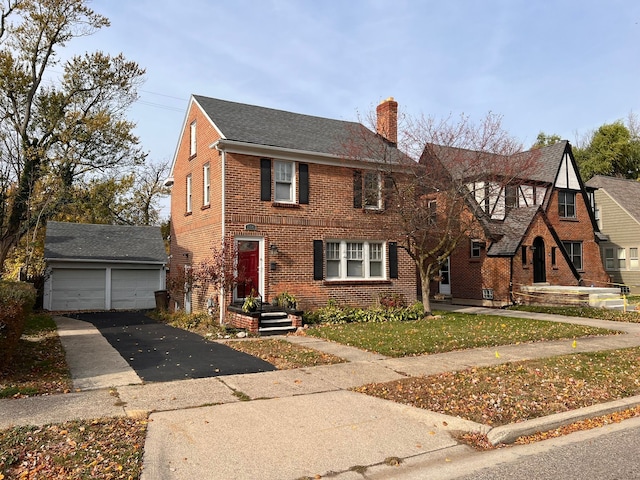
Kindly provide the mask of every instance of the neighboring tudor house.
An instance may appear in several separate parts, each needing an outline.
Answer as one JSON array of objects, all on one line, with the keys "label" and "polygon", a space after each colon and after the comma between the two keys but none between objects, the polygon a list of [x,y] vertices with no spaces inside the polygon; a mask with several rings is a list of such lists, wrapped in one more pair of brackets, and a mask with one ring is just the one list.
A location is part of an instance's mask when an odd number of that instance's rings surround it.
[{"label": "neighboring tudor house", "polygon": [[[208,257],[227,240],[236,244],[238,270],[242,269],[246,280],[226,295],[220,313],[232,302],[239,302],[253,291],[268,303],[283,291],[295,295],[301,309],[324,305],[330,299],[353,305],[369,305],[383,293],[403,294],[409,303],[416,300],[415,268],[407,254],[399,247],[393,214],[385,210],[385,167],[398,151],[395,146],[397,131],[397,103],[390,98],[378,106],[378,134],[357,123],[317,117],[200,96],[191,96],[168,182],[172,186],[171,205],[171,249],[170,276],[175,279]],[[188,290],[174,299],[176,308],[200,310],[215,299],[210,291]],[[348,155],[348,146],[356,136],[386,152],[383,158],[368,158],[364,155]]]},{"label": "neighboring tudor house", "polygon": [[165,289],[167,255],[159,227],[83,224],[56,222],[47,223],[45,243],[45,261],[47,266],[44,290],[44,309],[54,311],[151,309],[156,306],[154,292]]},{"label": "neighboring tudor house", "polygon": [[640,238],[640,182],[633,180],[603,176],[595,176],[585,184],[589,187],[595,189],[594,196],[594,208],[599,228],[607,238],[601,242],[601,253],[606,271],[611,275],[613,282],[622,288],[624,292],[636,294],[640,294],[640,262],[639,258]]},{"label": "neighboring tudor house", "polygon": [[[527,175],[515,176],[504,188],[479,181],[468,187],[471,192],[469,207],[476,215],[480,233],[460,244],[443,269],[440,283],[432,285],[432,290],[451,297],[453,303],[496,306],[529,301],[532,285],[577,286],[607,287],[609,279],[603,268],[599,248],[599,234],[587,192],[579,174],[569,142],[563,141],[553,145],[518,154],[518,158],[525,156],[530,167]],[[445,149],[445,154],[435,153],[438,149],[426,149],[421,162],[429,168],[442,164],[449,173],[455,176],[462,157],[471,152],[459,149]]]}]

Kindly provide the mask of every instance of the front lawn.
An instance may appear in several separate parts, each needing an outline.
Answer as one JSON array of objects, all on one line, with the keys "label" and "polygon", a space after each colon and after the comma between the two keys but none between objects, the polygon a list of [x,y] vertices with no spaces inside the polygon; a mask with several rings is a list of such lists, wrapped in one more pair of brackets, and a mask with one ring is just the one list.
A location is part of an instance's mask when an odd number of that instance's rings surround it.
[{"label": "front lawn", "polygon": [[147,419],[117,418],[88,421],[72,421],[59,424],[43,426],[22,426],[0,431],[0,479],[138,479],[142,469],[142,458],[147,426]]},{"label": "front lawn", "polygon": [[593,318],[603,320],[636,323],[640,323],[640,311],[636,310],[634,305],[629,307],[627,312],[616,310],[583,306],[547,306],[525,305],[513,306],[508,308],[511,310],[542,313],[559,315],[583,317],[584,318]]},{"label": "front lawn", "polygon": [[491,367],[473,368],[457,372],[450,372],[424,377],[414,377],[386,383],[364,385],[355,389],[359,392],[385,399],[449,415],[457,416],[488,425],[497,426],[535,418],[640,394],[640,347],[610,351],[582,353],[510,363]]},{"label": "front lawn", "polygon": [[225,344],[234,349],[260,358],[272,364],[279,370],[291,369],[324,365],[342,363],[346,360],[333,355],[297,345],[281,339],[257,339],[255,340],[244,340],[226,341]]},{"label": "front lawn", "polygon": [[472,348],[504,345],[540,341],[575,338],[589,336],[611,335],[619,332],[599,328],[546,321],[507,317],[453,313],[446,313],[436,317],[414,321],[373,323],[321,324],[308,329],[307,335],[318,337],[388,356],[395,357],[440,353]]},{"label": "front lawn", "polygon": [[55,323],[49,315],[43,314],[31,314],[27,320],[25,330],[14,355],[9,364],[0,369],[0,398],[69,392],[72,388],[72,383],[70,375],[65,359],[65,355],[57,332]]}]

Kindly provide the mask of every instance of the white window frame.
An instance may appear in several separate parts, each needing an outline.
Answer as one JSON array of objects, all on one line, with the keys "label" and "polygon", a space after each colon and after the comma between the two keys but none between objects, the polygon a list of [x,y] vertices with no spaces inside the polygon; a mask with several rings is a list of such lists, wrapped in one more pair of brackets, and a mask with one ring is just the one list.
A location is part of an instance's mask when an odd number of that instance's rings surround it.
[{"label": "white window frame", "polygon": [[[386,247],[386,243],[382,241],[354,240],[328,240],[325,244],[325,256],[326,280],[330,281],[367,280],[386,280],[387,262]],[[363,275],[354,275],[349,273],[355,267],[358,262],[361,262],[360,269]],[[380,271],[380,275],[372,275],[372,263]],[[337,268],[337,275],[332,273]]]},{"label": "white window frame", "polygon": [[636,270],[640,269],[640,263],[638,255],[638,247],[630,247],[629,250],[629,269],[632,270]]},{"label": "white window frame", "polygon": [[196,121],[194,120],[190,125],[190,157],[192,157],[196,155],[197,151],[197,147],[196,132],[197,134],[196,125]]},{"label": "white window frame", "polygon": [[210,163],[206,163],[203,167],[203,206],[210,206]]},{"label": "white window frame", "polygon": [[191,214],[192,210],[192,176],[190,173],[186,178],[186,212]]},{"label": "white window frame", "polygon": [[[274,199],[276,203],[296,203],[296,163],[292,161],[274,160],[273,165],[274,173],[273,177]],[[289,185],[289,194],[288,198],[279,198],[278,193],[278,185]],[[279,173],[283,171],[278,167],[286,167],[290,168],[290,172],[285,172],[285,174],[290,173],[290,179],[283,178],[279,178]]]},{"label": "white window frame", "polygon": [[627,269],[626,258],[626,248],[619,248],[617,249],[617,253],[616,264],[617,270],[625,270]]},{"label": "white window frame", "polygon": [[[363,187],[362,204],[365,209],[378,210],[382,209],[382,186],[381,173],[374,171],[363,171]],[[372,188],[368,188],[368,180],[373,179],[375,184]],[[375,201],[371,201],[372,198]]]}]

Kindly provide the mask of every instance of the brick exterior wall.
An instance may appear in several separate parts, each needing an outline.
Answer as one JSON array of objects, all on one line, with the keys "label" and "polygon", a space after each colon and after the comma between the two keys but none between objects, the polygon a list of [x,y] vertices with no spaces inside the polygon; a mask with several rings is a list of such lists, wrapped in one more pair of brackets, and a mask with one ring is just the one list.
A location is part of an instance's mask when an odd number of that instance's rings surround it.
[{"label": "brick exterior wall", "polygon": [[[560,219],[558,212],[558,198],[557,191],[552,191],[546,217],[561,241],[581,241],[583,248],[583,269],[578,272],[580,277],[576,278],[567,260],[562,252],[563,246],[558,243],[541,213],[536,214],[520,246],[527,246],[526,263],[523,264],[522,249],[519,247],[514,257],[487,257],[487,249],[482,249],[480,258],[470,258],[470,239],[465,239],[451,256],[450,272],[451,284],[451,296],[454,302],[492,306],[508,305],[514,301],[525,301],[526,294],[520,293],[520,286],[534,284],[533,252],[532,247],[536,238],[540,237],[544,241],[546,282],[552,285],[562,285],[607,286],[609,277],[604,270],[588,209],[581,194],[576,194],[576,219]],[[493,289],[493,301],[483,300],[483,291],[487,288]],[[556,263],[552,265],[552,251],[554,247]],[[487,242],[486,238],[481,236],[474,239]],[[434,283],[432,291],[437,292],[438,284]],[[510,285],[514,288],[512,297]]]},{"label": "brick exterior wall", "polygon": [[[388,243],[401,241],[393,227],[398,221],[391,212],[371,211],[353,206],[353,167],[308,163],[309,181],[309,204],[283,204],[260,200],[260,157],[233,153],[221,153],[208,147],[219,138],[210,123],[195,104],[188,113],[173,172],[174,182],[172,193],[171,274],[183,270],[185,265],[194,265],[211,254],[211,248],[220,246],[222,233],[222,161],[226,172],[225,191],[226,204],[224,230],[227,238],[255,238],[262,242],[264,290],[260,292],[264,301],[270,301],[277,295],[285,291],[295,295],[300,309],[305,310],[324,305],[330,299],[353,306],[369,306],[383,293],[403,294],[409,303],[416,300],[415,266],[403,249],[398,249],[398,279],[389,279],[389,261],[384,280],[332,281],[313,279],[313,240],[379,241],[385,243],[385,257],[388,253]],[[202,172],[205,162],[211,165],[211,207],[202,207]],[[197,126],[197,154],[190,158],[189,151],[190,124],[194,119]],[[193,311],[203,309],[211,292],[193,292]],[[186,177],[192,175],[192,213],[186,213]],[[296,193],[300,185],[299,163],[296,163]],[[278,252],[270,252],[270,245],[277,245]],[[231,303],[232,297],[229,291],[226,301]]]},{"label": "brick exterior wall", "polygon": [[599,244],[597,243],[589,212],[589,207],[583,195],[576,194],[576,219],[566,219],[560,218],[558,208],[558,191],[553,191],[547,211],[547,216],[562,241],[581,241],[583,252],[583,268],[580,273],[583,286],[609,287],[610,277],[605,271],[601,257]]}]

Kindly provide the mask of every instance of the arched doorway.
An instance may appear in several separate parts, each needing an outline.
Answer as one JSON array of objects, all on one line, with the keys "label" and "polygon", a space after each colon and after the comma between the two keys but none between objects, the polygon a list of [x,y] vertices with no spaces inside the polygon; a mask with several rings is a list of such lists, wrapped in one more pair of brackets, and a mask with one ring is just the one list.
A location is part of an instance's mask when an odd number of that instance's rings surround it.
[{"label": "arched doorway", "polygon": [[534,283],[541,283],[546,282],[546,278],[545,247],[544,241],[542,237],[536,237],[533,243],[532,249],[533,251],[533,257]]}]

